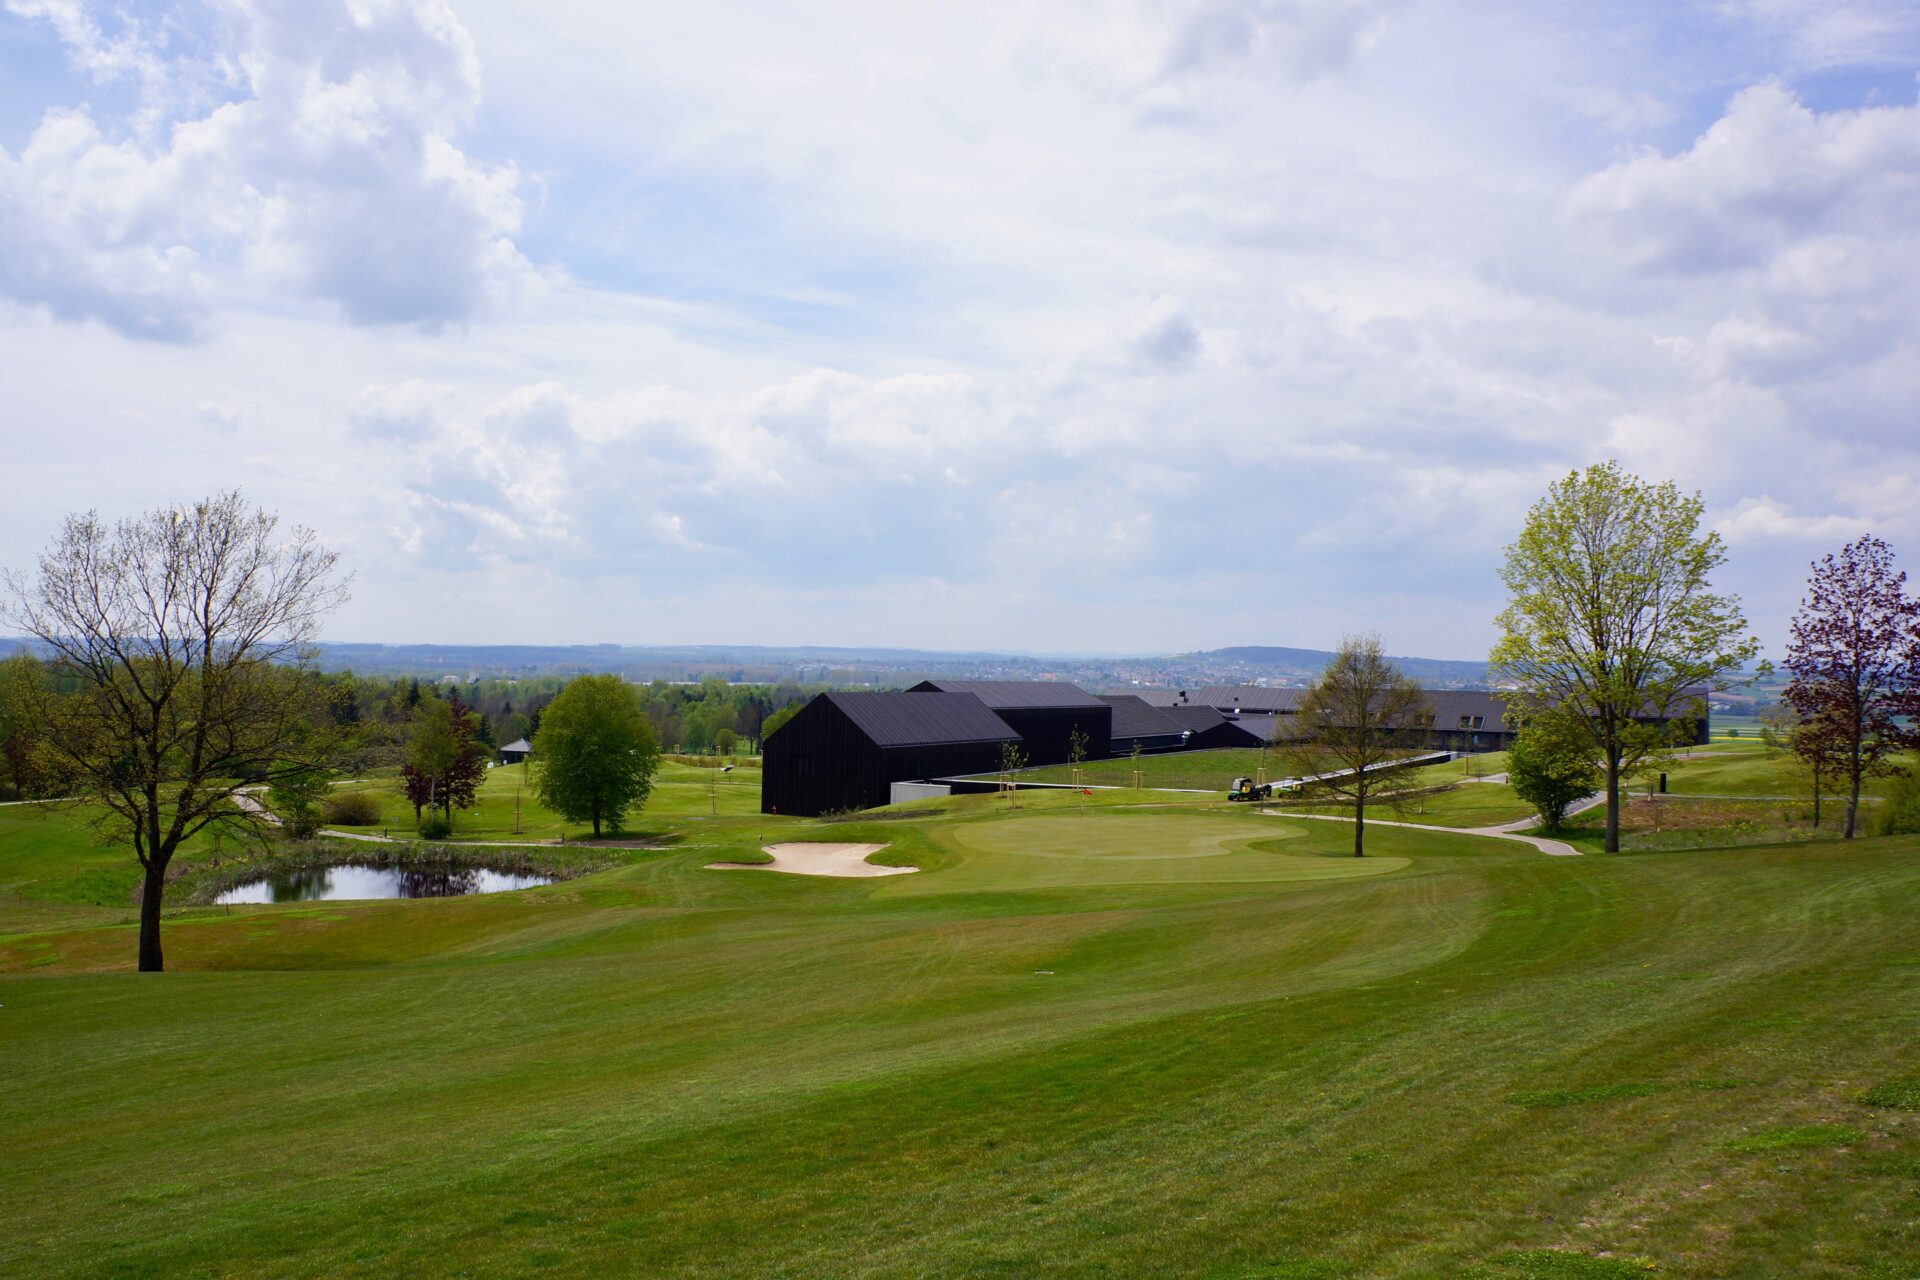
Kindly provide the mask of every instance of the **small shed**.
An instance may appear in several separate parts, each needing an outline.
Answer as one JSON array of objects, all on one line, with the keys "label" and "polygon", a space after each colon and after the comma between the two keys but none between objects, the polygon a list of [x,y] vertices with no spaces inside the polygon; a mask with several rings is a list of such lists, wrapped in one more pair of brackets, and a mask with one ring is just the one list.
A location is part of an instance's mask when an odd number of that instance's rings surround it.
[{"label": "small shed", "polygon": [[524,762],[531,753],[532,749],[531,743],[526,738],[521,738],[500,748],[500,755],[502,763],[510,765]]}]

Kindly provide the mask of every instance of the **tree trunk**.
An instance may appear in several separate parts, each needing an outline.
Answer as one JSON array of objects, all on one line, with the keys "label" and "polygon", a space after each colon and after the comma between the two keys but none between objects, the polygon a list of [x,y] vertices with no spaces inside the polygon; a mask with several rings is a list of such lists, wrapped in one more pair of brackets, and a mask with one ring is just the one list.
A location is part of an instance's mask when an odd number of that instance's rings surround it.
[{"label": "tree trunk", "polygon": [[594,838],[598,839],[601,834],[601,824],[600,809],[597,801],[592,808],[592,829]]},{"label": "tree trunk", "polygon": [[165,873],[165,863],[152,863],[146,869],[142,889],[138,944],[138,970],[142,972],[163,972],[163,958],[160,932]]},{"label": "tree trunk", "polygon": [[1849,789],[1846,806],[1843,838],[1849,840],[1855,838],[1856,828],[1856,818],[1861,788],[1861,771],[1857,752],[1849,775]]},{"label": "tree trunk", "polygon": [[1363,847],[1364,825],[1364,798],[1356,801],[1354,832],[1354,854],[1356,858],[1364,856]]},{"label": "tree trunk", "polygon": [[1620,768],[1618,754],[1609,753],[1607,758],[1606,779],[1606,806],[1607,810],[1604,851],[1610,853],[1618,853],[1620,848]]},{"label": "tree trunk", "polygon": [[1813,825],[1816,830],[1821,826],[1821,811],[1822,791],[1819,774],[1817,770],[1813,773],[1812,788],[1813,816]]}]

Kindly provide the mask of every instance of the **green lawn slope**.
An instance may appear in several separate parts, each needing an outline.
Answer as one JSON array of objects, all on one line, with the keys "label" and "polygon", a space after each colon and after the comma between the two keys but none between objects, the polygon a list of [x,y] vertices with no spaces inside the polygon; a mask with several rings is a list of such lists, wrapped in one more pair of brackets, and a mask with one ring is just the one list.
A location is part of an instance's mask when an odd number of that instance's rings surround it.
[{"label": "green lawn slope", "polygon": [[[440,1276],[855,1277],[1600,1277],[1913,1277],[1920,1187],[1920,841],[1909,839],[1559,858],[1491,838],[1377,827],[1356,863],[1345,826],[1123,792],[1103,800],[966,797],[841,824],[705,813],[693,794],[640,822],[666,847],[618,851],[614,869],[533,891],[467,899],[184,910],[168,921],[168,975],[133,975],[130,911],[69,892],[112,857],[36,811],[0,825],[0,1273],[10,1277]],[[785,839],[874,842],[917,875],[848,881],[706,868]]]}]

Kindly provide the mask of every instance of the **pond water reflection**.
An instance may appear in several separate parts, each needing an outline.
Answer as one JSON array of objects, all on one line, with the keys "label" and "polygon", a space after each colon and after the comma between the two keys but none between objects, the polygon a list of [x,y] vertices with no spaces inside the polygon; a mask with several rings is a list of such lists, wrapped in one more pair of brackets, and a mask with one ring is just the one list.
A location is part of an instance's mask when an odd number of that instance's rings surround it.
[{"label": "pond water reflection", "polygon": [[217,897],[218,904],[277,903],[306,901],[446,897],[516,890],[552,883],[552,877],[455,866],[378,867],[363,865],[343,865],[281,873],[238,886]]}]

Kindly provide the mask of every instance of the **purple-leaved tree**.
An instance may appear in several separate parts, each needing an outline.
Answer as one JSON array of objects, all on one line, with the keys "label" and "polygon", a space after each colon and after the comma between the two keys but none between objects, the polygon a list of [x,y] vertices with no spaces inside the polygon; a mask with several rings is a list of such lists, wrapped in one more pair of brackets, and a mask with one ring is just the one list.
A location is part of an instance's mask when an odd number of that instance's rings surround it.
[{"label": "purple-leaved tree", "polygon": [[1784,696],[1806,722],[1820,726],[1832,772],[1846,790],[1844,837],[1854,838],[1863,781],[1893,772],[1897,753],[1920,745],[1920,732],[1900,719],[1920,713],[1920,601],[1906,594],[1906,574],[1894,568],[1892,550],[1878,537],[1864,536],[1814,564],[1807,593],[1793,621],[1785,663],[1792,677]]}]

